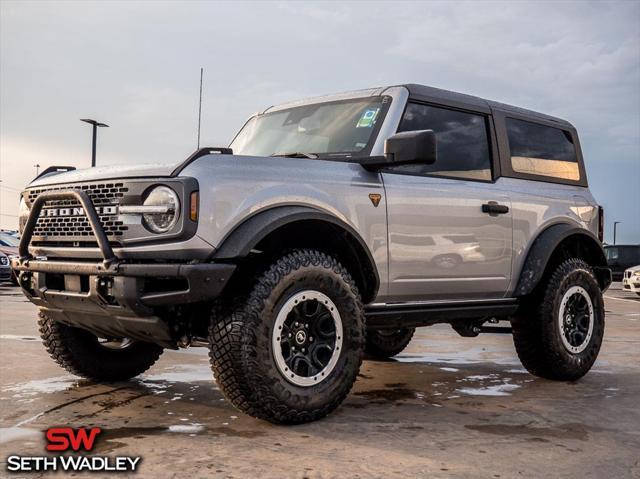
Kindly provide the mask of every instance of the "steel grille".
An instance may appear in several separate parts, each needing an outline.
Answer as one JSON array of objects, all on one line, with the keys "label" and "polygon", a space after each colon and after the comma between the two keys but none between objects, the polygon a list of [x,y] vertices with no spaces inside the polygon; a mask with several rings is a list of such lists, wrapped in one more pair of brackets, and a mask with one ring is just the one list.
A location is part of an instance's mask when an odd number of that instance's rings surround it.
[{"label": "steel grille", "polygon": [[[57,200],[46,202],[34,230],[34,238],[40,241],[67,240],[91,241],[93,234],[91,227],[85,215],[74,212],[73,208],[80,208],[80,204],[74,200]],[[70,189],[78,189],[87,193],[97,210],[104,230],[107,237],[117,240],[129,227],[119,220],[117,214],[101,214],[101,208],[118,205],[124,194],[128,192],[128,188],[121,182],[111,183],[65,185],[28,190],[25,200],[30,207],[39,194],[45,191],[54,191]],[[61,208],[69,209],[71,213],[66,215],[48,216],[48,210]]]},{"label": "steel grille", "polygon": [[[88,194],[95,206],[114,205],[119,203],[119,199],[123,197],[124,193],[128,192],[128,188],[122,183],[105,183],[103,184],[65,185],[54,187],[48,187],[29,190],[26,200],[28,206],[31,206],[39,194],[45,191],[54,191],[72,189],[79,189]],[[73,200],[48,201],[46,207],[67,207],[80,206],[77,202]]]}]

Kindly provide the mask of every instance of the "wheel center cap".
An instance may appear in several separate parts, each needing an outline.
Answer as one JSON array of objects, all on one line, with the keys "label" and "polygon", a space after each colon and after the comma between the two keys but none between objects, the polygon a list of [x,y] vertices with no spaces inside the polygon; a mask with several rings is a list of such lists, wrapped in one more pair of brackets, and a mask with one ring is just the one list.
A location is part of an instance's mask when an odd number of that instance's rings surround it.
[{"label": "wheel center cap", "polygon": [[305,332],[301,330],[300,330],[296,333],[295,337],[296,343],[300,345],[304,344],[306,342],[306,338],[307,336]]}]

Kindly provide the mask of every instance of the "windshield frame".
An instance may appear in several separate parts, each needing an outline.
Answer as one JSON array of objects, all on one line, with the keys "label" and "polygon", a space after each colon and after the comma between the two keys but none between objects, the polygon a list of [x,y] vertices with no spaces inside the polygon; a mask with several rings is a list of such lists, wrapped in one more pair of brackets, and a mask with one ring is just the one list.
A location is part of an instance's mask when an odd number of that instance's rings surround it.
[{"label": "windshield frame", "polygon": [[[250,117],[242,126],[238,131],[229,144],[229,148],[233,149],[233,144],[245,128],[255,119],[271,115],[289,112],[298,108],[304,108],[312,105],[339,104],[370,100],[378,98],[382,98],[382,104],[380,112],[365,147],[358,151],[344,152],[323,152],[325,153],[301,151],[301,153],[313,154],[317,157],[312,159],[337,160],[347,160],[353,158],[365,158],[371,156],[371,152],[376,142],[379,133],[384,123],[390,108],[394,100],[393,96],[386,94],[377,94],[379,95],[357,96],[332,100],[328,100],[306,103],[299,105],[271,110],[256,114]],[[242,155],[234,151],[233,154]],[[285,153],[283,152],[274,152],[277,153]]]}]

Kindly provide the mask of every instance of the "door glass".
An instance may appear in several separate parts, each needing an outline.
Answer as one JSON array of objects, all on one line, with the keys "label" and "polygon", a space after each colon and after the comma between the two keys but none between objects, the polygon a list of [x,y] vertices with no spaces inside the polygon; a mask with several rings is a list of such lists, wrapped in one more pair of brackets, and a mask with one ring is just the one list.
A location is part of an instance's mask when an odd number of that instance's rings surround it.
[{"label": "door glass", "polygon": [[492,177],[491,172],[491,160],[486,122],[486,118],[481,115],[457,111],[415,103],[408,103],[398,131],[434,130],[437,140],[437,161],[432,165],[415,164],[396,166],[388,170],[392,172],[400,172],[421,175],[429,175],[451,177],[466,179],[490,181]]}]

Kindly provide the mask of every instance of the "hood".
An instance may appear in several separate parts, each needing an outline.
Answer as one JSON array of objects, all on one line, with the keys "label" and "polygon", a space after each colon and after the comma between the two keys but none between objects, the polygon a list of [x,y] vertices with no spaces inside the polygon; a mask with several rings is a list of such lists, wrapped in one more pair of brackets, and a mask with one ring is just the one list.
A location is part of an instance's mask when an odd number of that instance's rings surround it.
[{"label": "hood", "polygon": [[6,246],[0,245],[0,253],[7,255],[7,256],[18,255],[18,248],[16,247]]},{"label": "hood", "polygon": [[29,187],[50,185],[55,184],[73,183],[98,180],[144,177],[166,177],[170,176],[174,170],[182,164],[182,160],[181,162],[154,164],[126,165],[117,165],[101,167],[96,167],[69,171],[67,172],[50,174],[37,179],[30,183]]},{"label": "hood", "polygon": [[42,186],[60,184],[113,179],[160,177],[167,177],[176,176],[190,164],[200,158],[213,155],[221,157],[232,156],[232,150],[225,147],[205,147],[197,150],[186,159],[177,162],[131,165],[117,165],[102,167],[95,167],[59,173],[53,173],[39,178],[30,183],[28,187]]}]

